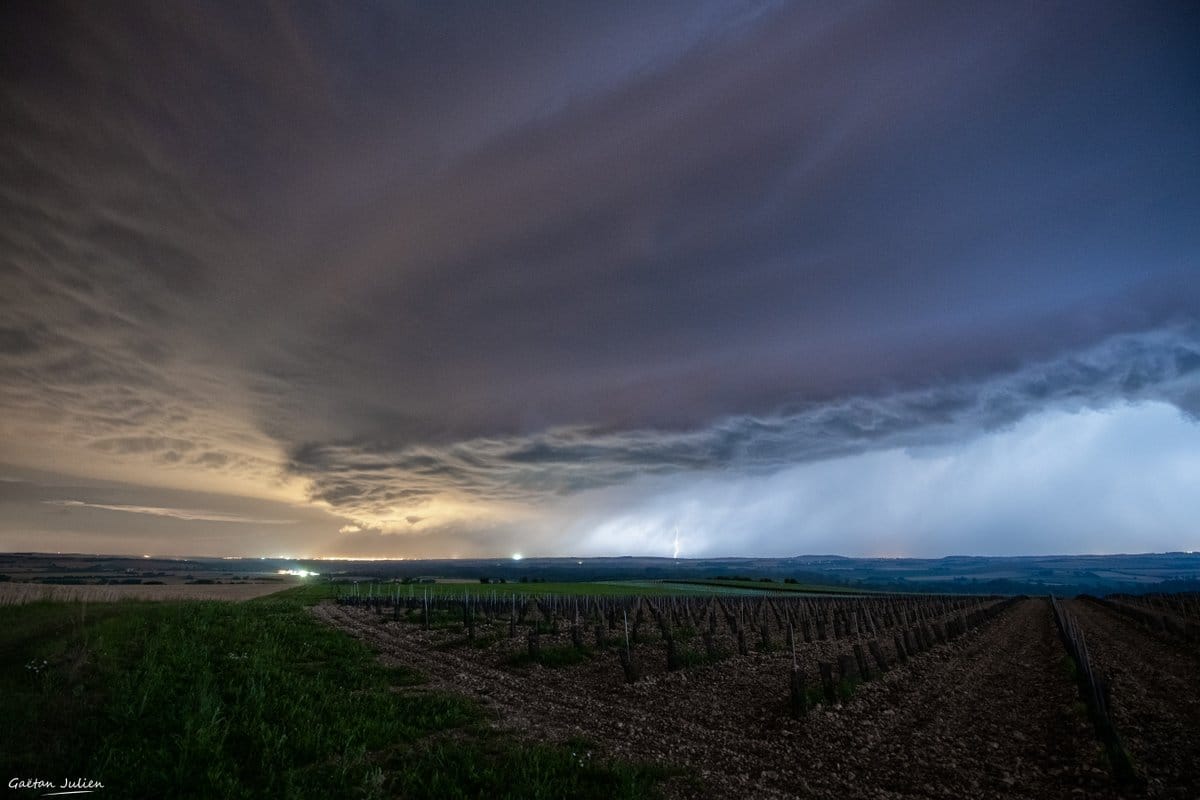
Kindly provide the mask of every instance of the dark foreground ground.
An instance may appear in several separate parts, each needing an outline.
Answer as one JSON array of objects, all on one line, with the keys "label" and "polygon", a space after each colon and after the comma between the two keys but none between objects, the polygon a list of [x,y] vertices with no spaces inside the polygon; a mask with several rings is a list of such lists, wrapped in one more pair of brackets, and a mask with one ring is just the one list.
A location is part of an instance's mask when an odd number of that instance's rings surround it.
[{"label": "dark foreground ground", "polygon": [[402,798],[640,798],[652,794],[662,770],[581,758],[578,745],[540,746],[494,733],[480,705],[461,695],[427,690],[407,691],[426,679],[412,669],[384,666],[365,645],[312,619],[302,590],[248,602],[38,602],[0,609],[0,797],[40,798],[54,791],[89,785],[91,793],[66,795],[107,800],[134,798],[260,799]]},{"label": "dark foreground ground", "polygon": [[[1096,658],[1112,676],[1115,713],[1146,786],[1116,784],[1090,720],[1045,599],[1024,599],[985,626],[890,669],[882,678],[863,684],[841,705],[817,708],[802,720],[790,719],[785,706],[788,654],[753,654],[678,672],[652,669],[634,685],[626,683],[612,653],[602,652],[570,667],[515,666],[523,642],[502,637],[484,647],[466,644],[460,632],[392,621],[364,609],[323,604],[312,609],[319,618],[358,637],[383,654],[384,663],[414,667],[430,677],[430,686],[475,698],[493,712],[495,728],[535,741],[590,740],[599,754],[684,766],[683,776],[667,782],[666,793],[675,797],[1080,798],[1200,796],[1200,723],[1195,702],[1198,662],[1186,646],[1142,630],[1107,610],[1081,600],[1070,604],[1095,642]],[[801,662],[828,658],[829,643],[801,645]]]},{"label": "dark foreground ground", "polygon": [[[750,798],[1200,798],[1200,710],[1196,702],[1200,661],[1193,642],[1144,627],[1094,601],[1078,599],[1065,604],[1087,636],[1094,664],[1109,677],[1112,715],[1144,784],[1118,784],[1097,738],[1046,599],[1022,599],[981,625],[902,664],[889,649],[890,670],[796,720],[787,713],[787,682],[792,656],[784,647],[706,661],[669,673],[653,635],[633,648],[643,673],[635,684],[625,682],[614,646],[573,649],[567,633],[543,636],[543,664],[521,658],[526,643],[496,623],[484,626],[473,643],[450,614],[431,626],[329,601],[336,587],[317,585],[246,602],[41,602],[0,608],[0,772],[6,797],[41,797],[49,790],[10,788],[12,781],[99,781],[89,797],[246,798]],[[797,644],[797,661],[807,667],[835,658],[847,639]]]}]

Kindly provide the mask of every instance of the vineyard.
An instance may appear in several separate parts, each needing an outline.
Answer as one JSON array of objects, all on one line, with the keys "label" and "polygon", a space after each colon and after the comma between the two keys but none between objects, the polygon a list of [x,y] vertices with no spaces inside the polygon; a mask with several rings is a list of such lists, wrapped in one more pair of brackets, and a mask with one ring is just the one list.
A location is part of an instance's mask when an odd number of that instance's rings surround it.
[{"label": "vineyard", "polygon": [[[521,639],[526,647],[511,654],[510,663],[554,665],[564,661],[580,662],[595,654],[615,649],[624,679],[628,684],[650,675],[719,662],[732,655],[781,653],[792,660],[788,676],[790,714],[800,718],[814,701],[833,704],[862,682],[915,654],[947,642],[988,620],[1014,601],[994,598],[858,599],[740,597],[736,598],[549,596],[545,597],[412,595],[402,599],[397,591],[391,598],[382,593],[339,597],[341,606],[369,608],[379,617],[389,612],[392,621],[418,622],[423,630],[457,631],[466,644],[486,647],[501,638]],[[816,658],[819,685],[810,684],[799,662],[799,653]]]},{"label": "vineyard", "polygon": [[676,796],[1080,797],[1195,796],[1200,715],[1193,699],[1200,667],[1194,643],[1195,598],[1072,600],[962,596],[549,596],[478,594],[446,595],[409,587],[364,587],[314,609],[322,619],[369,642],[388,662],[418,667],[443,687],[474,696],[495,711],[497,725],[536,738],[566,741],[580,737],[596,743],[595,757],[614,756],[682,765],[692,776],[669,789]]}]

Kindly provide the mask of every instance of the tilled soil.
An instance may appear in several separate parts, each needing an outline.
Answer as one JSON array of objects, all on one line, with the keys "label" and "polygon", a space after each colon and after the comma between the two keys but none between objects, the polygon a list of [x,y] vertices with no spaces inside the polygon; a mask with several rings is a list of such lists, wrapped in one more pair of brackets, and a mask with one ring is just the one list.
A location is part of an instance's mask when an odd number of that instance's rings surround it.
[{"label": "tilled soil", "polygon": [[0,605],[20,605],[48,600],[59,602],[116,602],[129,599],[161,601],[188,600],[218,600],[237,601],[253,599],[289,588],[295,584],[282,582],[267,583],[213,584],[86,585],[64,585],[25,583],[0,583]]},{"label": "tilled soil", "polygon": [[1200,798],[1200,658],[1183,644],[1164,640],[1163,635],[1149,632],[1130,619],[1086,600],[1073,600],[1067,606],[1083,631],[1094,668],[1107,677],[1110,691],[1110,709],[1117,731],[1147,782],[1147,797]]},{"label": "tilled soil", "polygon": [[[535,739],[557,741],[581,737],[596,744],[597,755],[683,766],[700,780],[671,782],[666,791],[676,797],[769,798],[1106,798],[1118,796],[1069,674],[1046,600],[1024,600],[981,628],[919,656],[860,687],[842,706],[816,708],[803,720],[791,720],[785,709],[790,654],[754,654],[677,672],[653,671],[634,685],[624,683],[615,652],[602,652],[582,666],[561,669],[503,667],[504,657],[525,647],[523,641],[503,639],[487,649],[450,645],[451,634],[377,616],[366,609],[325,604],[313,608],[316,616],[369,642],[387,662],[415,667],[430,676],[433,687],[471,695],[495,712],[495,726]],[[798,646],[799,661],[815,683],[815,662],[838,653],[839,643],[817,642]],[[645,663],[656,655],[644,645],[638,655]]]}]

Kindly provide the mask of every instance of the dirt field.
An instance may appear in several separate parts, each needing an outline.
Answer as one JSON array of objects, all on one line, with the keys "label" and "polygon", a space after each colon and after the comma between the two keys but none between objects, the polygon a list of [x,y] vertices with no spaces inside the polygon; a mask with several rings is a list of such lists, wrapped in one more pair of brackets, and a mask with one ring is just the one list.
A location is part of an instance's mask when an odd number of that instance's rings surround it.
[{"label": "dirt field", "polygon": [[183,584],[141,585],[60,585],[25,583],[0,583],[0,605],[17,605],[44,600],[67,601],[108,602],[126,599],[153,600],[218,600],[241,601],[273,593],[289,587],[287,583],[274,582],[258,584],[219,584],[205,585]]},{"label": "dirt field", "polygon": [[1147,781],[1149,796],[1189,798],[1200,796],[1200,652],[1163,634],[1150,633],[1128,618],[1087,600],[1073,600],[1068,607],[1083,630],[1093,664],[1109,681],[1111,707],[1118,733]]},{"label": "dirt field", "polygon": [[[701,781],[676,780],[667,789],[675,797],[962,798],[1107,798],[1124,796],[1113,782],[1079,696],[1045,599],[1027,599],[953,642],[939,645],[863,685],[844,704],[814,709],[805,720],[791,720],[785,709],[790,653],[755,653],[676,672],[653,669],[634,685],[625,683],[614,651],[603,651],[581,665],[559,669],[506,666],[505,657],[522,650],[524,642],[503,637],[484,649],[465,644],[461,632],[429,630],[363,609],[327,604],[313,608],[316,616],[370,643],[388,663],[414,666],[429,675],[433,686],[474,696],[495,712],[495,726],[532,739],[559,741],[581,736],[596,744],[600,754],[683,765]],[[823,641],[800,645],[798,657],[810,672],[847,644]],[[1187,779],[1174,772],[1152,794],[1183,797]],[[657,656],[647,650],[640,659],[650,665]]]}]

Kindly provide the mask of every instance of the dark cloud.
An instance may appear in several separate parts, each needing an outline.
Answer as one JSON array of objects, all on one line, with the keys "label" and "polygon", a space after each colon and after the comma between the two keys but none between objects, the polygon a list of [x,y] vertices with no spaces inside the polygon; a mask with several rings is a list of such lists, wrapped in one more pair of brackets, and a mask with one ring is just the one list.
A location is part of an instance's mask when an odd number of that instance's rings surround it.
[{"label": "dark cloud", "polygon": [[420,506],[446,489],[485,500],[535,503],[541,498],[630,482],[643,476],[720,471],[748,473],[776,471],[792,465],[886,448],[923,446],[965,440],[1012,425],[1031,414],[1048,409],[1071,410],[1102,408],[1115,402],[1163,401],[1188,410],[1200,388],[1193,360],[1200,352],[1200,327],[1190,326],[1112,338],[1095,347],[1060,359],[1030,364],[1017,371],[981,382],[948,384],[877,396],[862,396],[785,410],[767,417],[730,416],[709,427],[679,431],[643,429],[607,433],[581,428],[557,428],[527,436],[466,440],[444,447],[426,445],[387,451],[361,444],[307,445],[293,453],[290,469],[310,480],[312,496],[349,515],[370,518],[396,517],[400,508]]},{"label": "dark cloud", "polygon": [[759,2],[636,4],[561,3],[545,9],[460,3],[374,7],[217,3],[184,8],[137,2],[113,5],[7,4],[0,39],[0,410],[5,458],[43,469],[70,463],[81,474],[319,502],[366,525],[421,516],[422,531],[440,526],[447,506],[531,505],[655,476],[762,473],[875,449],[970,439],[1050,409],[1160,399],[1200,417],[1199,315],[1200,119],[1200,21],[1194,7],[1095,3],[1087,13],[1046,3],[800,6]]},{"label": "dark cloud", "polygon": [[37,339],[32,331],[12,328],[2,328],[0,332],[0,354],[11,356],[18,356],[33,352],[38,349]]}]

